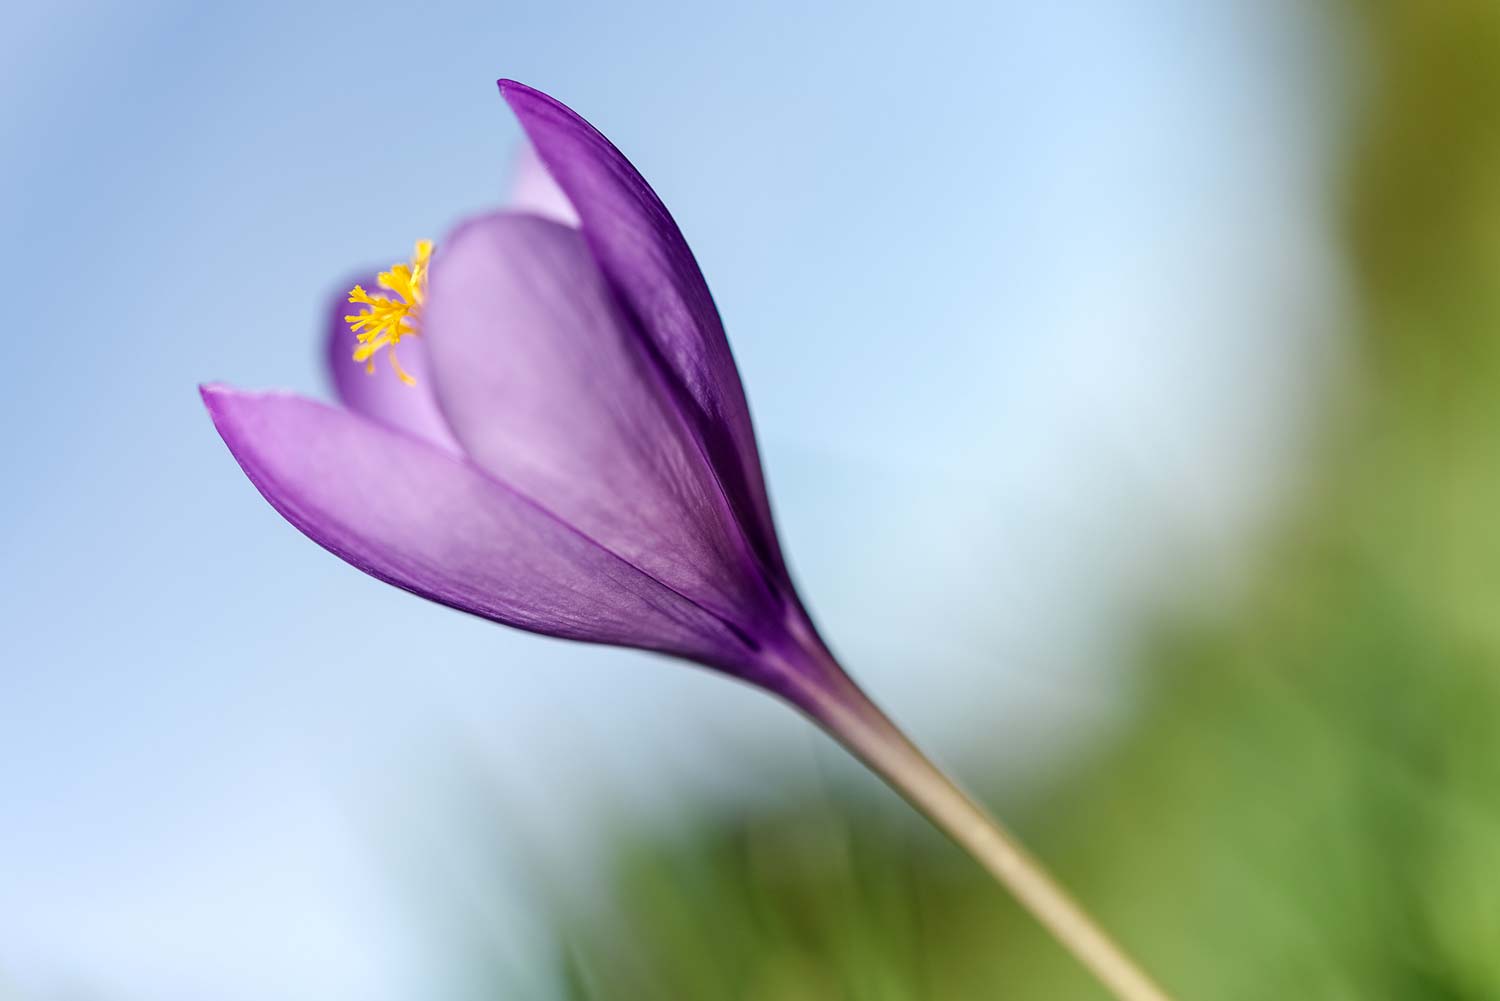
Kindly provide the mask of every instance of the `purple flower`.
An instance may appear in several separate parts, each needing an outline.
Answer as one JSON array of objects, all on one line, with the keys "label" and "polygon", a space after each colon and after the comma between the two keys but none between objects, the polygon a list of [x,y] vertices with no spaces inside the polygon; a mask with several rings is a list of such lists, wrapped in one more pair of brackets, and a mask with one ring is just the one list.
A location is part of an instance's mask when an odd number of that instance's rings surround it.
[{"label": "purple flower", "polygon": [[[206,386],[202,394],[219,432],[253,483],[283,516],[320,545],[373,576],[441,603],[516,627],[565,638],[658,650],[722,670],[807,705],[811,696],[847,687],[794,591],[777,541],[746,401],[717,310],[691,252],[664,205],[619,151],[578,115],[544,94],[506,80],[500,86],[565,200],[549,190],[534,161],[524,164],[518,186],[533,212],[501,211],[466,220],[430,250],[384,276],[385,290],[366,280],[332,314],[329,359],[342,408],[291,395]],[[374,367],[383,349],[396,372]]]},{"label": "purple flower", "polygon": [[654,192],[607,139],[564,105],[528,87],[502,80],[501,88],[541,161],[524,164],[518,187],[528,211],[502,211],[467,220],[434,247],[420,242],[412,262],[358,283],[333,309],[328,348],[341,408],[290,394],[205,385],[201,393],[217,428],[250,480],[289,522],[332,553],[381,580],[443,604],[509,625],[557,637],[655,650],[706,665],[781,695],[820,724],[970,852],[1123,1001],[1165,1001],[1165,996],[1006,833],[911,744],[846,676],[820,640],[790,580],[772,521],[747,404],[716,307],[683,236]]}]

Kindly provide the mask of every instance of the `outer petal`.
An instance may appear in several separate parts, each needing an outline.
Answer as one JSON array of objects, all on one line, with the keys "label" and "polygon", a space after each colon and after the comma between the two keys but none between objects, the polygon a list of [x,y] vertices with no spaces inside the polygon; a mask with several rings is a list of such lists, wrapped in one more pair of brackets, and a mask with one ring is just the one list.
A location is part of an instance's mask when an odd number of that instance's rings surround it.
[{"label": "outer petal", "polygon": [[352,359],[357,340],[344,317],[361,308],[347,303],[347,290],[358,283],[373,292],[377,290],[374,273],[349,281],[338,296],[330,303],[325,340],[329,373],[339,398],[349,409],[397,428],[409,431],[454,454],[460,451],[434,398],[425,347],[420,336],[404,338],[399,348],[400,364],[417,380],[415,385],[404,384],[389,368],[385,357],[376,356],[376,370],[372,373]]},{"label": "outer petal", "polygon": [[530,142],[523,141],[515,156],[508,203],[510,208],[535,214],[576,228],[579,222],[576,210],[542,163]]},{"label": "outer petal", "polygon": [[670,390],[576,229],[532,215],[499,213],[467,222],[443,241],[433,260],[423,324],[438,400],[466,454],[478,464],[644,571],[759,637],[779,628],[786,608],[778,592],[770,587]]},{"label": "outer petal", "polygon": [[590,249],[674,383],[674,391],[692,423],[727,498],[756,551],[769,570],[784,580],[785,571],[774,531],[746,401],[718,313],[704,279],[680,231],[663,204],[631,164],[604,136],[559,101],[514,81],[502,80],[499,87],[548,169],[576,209]]},{"label": "outer petal", "polygon": [[743,668],[745,647],[719,619],[642,573],[473,466],[413,436],[350,413],[290,394],[245,392],[208,385],[203,398],[223,438],[255,486],[289,522],[331,552],[377,578],[443,604],[524,629],[559,637],[660,650],[731,670]]}]

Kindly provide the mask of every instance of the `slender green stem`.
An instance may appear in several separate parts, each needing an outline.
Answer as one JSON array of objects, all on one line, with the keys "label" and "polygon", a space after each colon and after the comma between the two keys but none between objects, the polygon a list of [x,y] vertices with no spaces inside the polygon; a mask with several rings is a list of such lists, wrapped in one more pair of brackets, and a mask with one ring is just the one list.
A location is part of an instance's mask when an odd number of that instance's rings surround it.
[{"label": "slender green stem", "polygon": [[1169,996],[1147,976],[996,819],[989,814],[927,758],[852,682],[849,690],[836,696],[809,693],[803,710],[966,851],[1017,898],[1050,933],[1120,1001],[1170,1001]]}]

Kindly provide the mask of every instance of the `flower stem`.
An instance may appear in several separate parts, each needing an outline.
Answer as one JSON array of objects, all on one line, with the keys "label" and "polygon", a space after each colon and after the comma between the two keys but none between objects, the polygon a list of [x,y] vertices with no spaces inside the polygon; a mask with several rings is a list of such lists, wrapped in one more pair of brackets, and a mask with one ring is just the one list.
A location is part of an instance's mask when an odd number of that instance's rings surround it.
[{"label": "flower stem", "polygon": [[1154,983],[1019,843],[1010,832],[936,766],[851,681],[849,689],[833,694],[803,692],[802,707],[813,719],[976,860],[1026,908],[1087,969],[1120,1001],[1170,1001],[1169,996]]}]

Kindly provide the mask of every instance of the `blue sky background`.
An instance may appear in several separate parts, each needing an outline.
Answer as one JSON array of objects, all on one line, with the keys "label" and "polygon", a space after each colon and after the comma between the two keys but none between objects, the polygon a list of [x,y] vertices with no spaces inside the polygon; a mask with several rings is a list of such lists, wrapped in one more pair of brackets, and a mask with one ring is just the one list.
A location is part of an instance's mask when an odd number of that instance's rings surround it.
[{"label": "blue sky background", "polygon": [[582,858],[601,807],[652,810],[701,796],[754,795],[766,775],[747,761],[780,747],[793,774],[827,750],[799,719],[748,690],[662,660],[524,637],[420,602],[351,571],[281,522],[239,473],[199,406],[198,381],[323,391],[317,324],[333,282],[502,199],[518,133],[492,83],[505,74],[552,92],[592,120],[632,157],[679,219],[716,293],[747,383],[785,540],[810,604],[854,672],[942,757],[1028,769],[1118,711],[1130,629],[1145,608],[1193,590],[1232,591],[1235,556],[1294,481],[1298,436],[1338,355],[1339,275],[1328,232],[1331,153],[1339,134],[1331,27],[1292,4],[1198,2],[694,5],[673,3],[91,4],[62,2],[8,12],[0,154],[7,326],[0,434],[0,982],[42,995],[77,985],[116,999],[429,998],[444,972],[425,919],[447,885],[524,964],[531,940],[524,906],[477,883],[460,862],[465,769],[486,774],[514,825],[498,835]]}]

